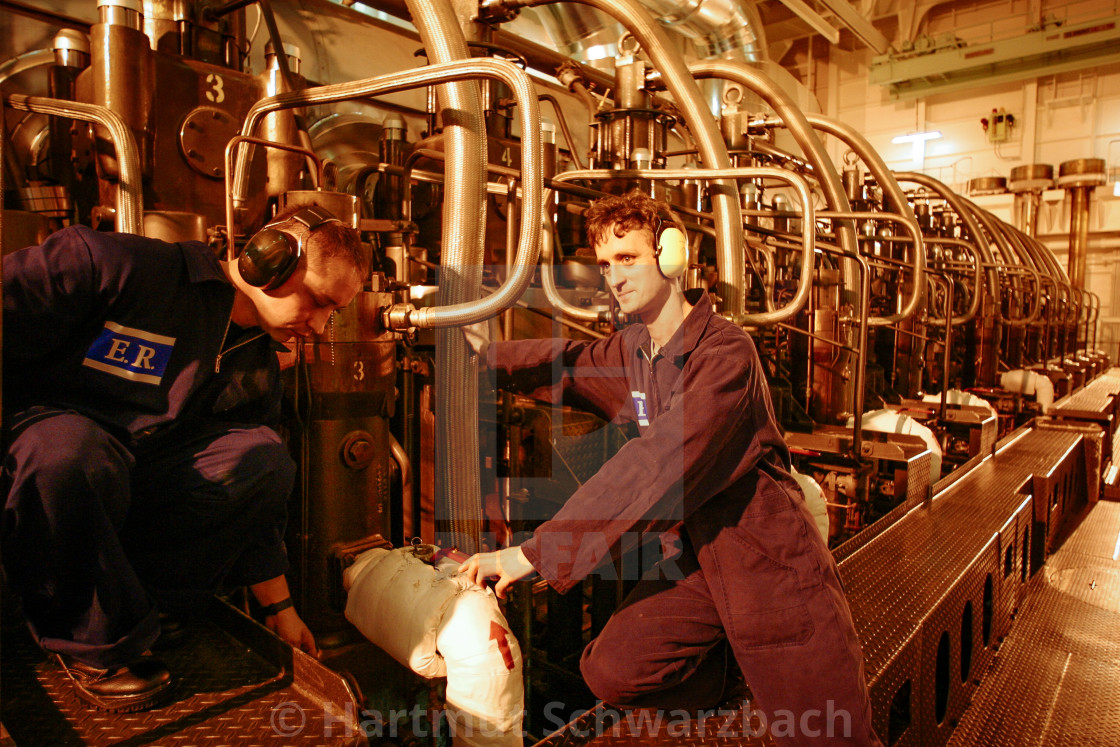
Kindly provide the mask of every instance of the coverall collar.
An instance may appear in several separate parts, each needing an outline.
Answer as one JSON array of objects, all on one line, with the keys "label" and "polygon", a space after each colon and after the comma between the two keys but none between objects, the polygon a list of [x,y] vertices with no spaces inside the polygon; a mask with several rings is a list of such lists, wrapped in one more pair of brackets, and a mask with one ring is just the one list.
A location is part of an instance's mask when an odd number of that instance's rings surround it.
[{"label": "coverall collar", "polygon": [[[692,308],[670,339],[657,353],[677,363],[696,348],[713,313],[711,300],[705,289],[691,289],[685,292],[686,299],[692,304]],[[652,342],[647,328],[643,324],[639,338],[639,349],[648,355]]]}]

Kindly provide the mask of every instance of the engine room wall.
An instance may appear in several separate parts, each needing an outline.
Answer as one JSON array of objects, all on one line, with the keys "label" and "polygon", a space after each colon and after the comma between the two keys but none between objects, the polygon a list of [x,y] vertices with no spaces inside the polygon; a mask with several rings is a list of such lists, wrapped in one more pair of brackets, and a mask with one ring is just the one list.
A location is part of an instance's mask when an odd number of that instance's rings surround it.
[{"label": "engine room wall", "polygon": [[[969,181],[981,177],[1009,177],[1013,168],[1034,164],[1051,164],[1056,177],[1063,161],[1092,157],[1105,160],[1109,182],[1093,191],[1085,287],[1101,296],[1100,346],[1115,362],[1120,352],[1120,264],[1116,257],[1120,244],[1120,195],[1113,192],[1120,175],[1120,63],[1049,75],[1042,68],[1031,78],[904,100],[893,100],[887,88],[868,82],[873,53],[863,45],[845,43],[844,34],[839,45],[829,45],[821,38],[793,49],[782,61],[820,102],[822,111],[862,131],[893,171],[918,171],[932,176],[963,195],[969,195]],[[1025,29],[1026,4],[1011,1],[979,4],[966,15],[933,12],[920,28],[927,35],[952,33],[963,39],[982,30],[1005,36]],[[1056,188],[1043,191],[1037,234],[1065,269],[1067,265],[1071,199],[1067,191]],[[973,195],[969,198],[1009,223],[1015,224],[1012,194]],[[1001,111],[1014,117],[1014,125],[1007,129],[1003,141],[981,123]],[[1088,12],[1084,3],[1047,3],[1044,12],[1061,16]],[[900,135],[937,130],[942,136],[922,144],[891,142]],[[845,148],[831,137],[825,144],[836,163],[842,162]],[[895,27],[887,37],[901,33]]]}]

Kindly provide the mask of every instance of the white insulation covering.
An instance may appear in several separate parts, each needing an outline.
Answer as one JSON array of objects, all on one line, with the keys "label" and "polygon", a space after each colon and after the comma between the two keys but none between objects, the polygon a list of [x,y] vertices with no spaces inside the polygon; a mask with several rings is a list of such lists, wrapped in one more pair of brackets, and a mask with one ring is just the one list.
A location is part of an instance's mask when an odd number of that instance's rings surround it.
[{"label": "white insulation covering", "polygon": [[807,506],[818,530],[827,543],[829,535],[829,519],[827,502],[820,486],[814,478],[803,474],[794,469],[792,471],[793,476],[800,486],[805,497]]},{"label": "white insulation covering", "polygon": [[[946,403],[950,405],[962,405],[978,407],[983,407],[995,415],[996,413],[994,409],[988,401],[974,394],[958,389],[950,389],[946,394]],[[940,393],[925,394],[921,400],[927,403],[939,404],[941,399]]]},{"label": "white insulation covering", "polygon": [[1021,369],[1004,372],[1001,376],[1001,387],[1006,390],[1023,394],[1028,396],[1033,395],[1040,406],[1043,414],[1047,412],[1054,400],[1054,389],[1053,382],[1046,376],[1039,372]]},{"label": "white insulation covering", "polygon": [[[862,422],[863,429],[878,432],[906,434],[918,436],[924,441],[931,451],[930,484],[936,483],[940,479],[943,454],[941,447],[931,429],[906,414],[888,408],[868,412],[863,415]],[[854,419],[850,418],[848,422],[849,427],[854,426]]]},{"label": "white insulation covering", "polygon": [[524,700],[521,651],[501,612],[492,590],[477,587],[455,571],[459,563],[446,560],[437,568],[419,558],[411,548],[388,550],[377,548],[363,553],[343,575],[348,597],[345,615],[360,631],[399,662],[426,678],[447,676],[446,702],[456,745],[485,747],[522,745],[522,719]]}]

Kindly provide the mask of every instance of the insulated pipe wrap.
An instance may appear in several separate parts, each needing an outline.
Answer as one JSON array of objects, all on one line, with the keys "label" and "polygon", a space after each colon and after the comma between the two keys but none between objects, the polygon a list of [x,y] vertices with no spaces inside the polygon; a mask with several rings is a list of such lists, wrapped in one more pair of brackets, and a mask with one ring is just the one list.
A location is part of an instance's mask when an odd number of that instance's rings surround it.
[{"label": "insulated pipe wrap", "polygon": [[400,663],[425,678],[447,677],[446,700],[457,745],[521,747],[524,699],[521,651],[492,593],[473,584],[455,570],[458,563],[446,560],[436,568],[420,558],[410,547],[390,551],[378,547],[361,554],[342,577],[348,593],[345,615],[364,635]]}]

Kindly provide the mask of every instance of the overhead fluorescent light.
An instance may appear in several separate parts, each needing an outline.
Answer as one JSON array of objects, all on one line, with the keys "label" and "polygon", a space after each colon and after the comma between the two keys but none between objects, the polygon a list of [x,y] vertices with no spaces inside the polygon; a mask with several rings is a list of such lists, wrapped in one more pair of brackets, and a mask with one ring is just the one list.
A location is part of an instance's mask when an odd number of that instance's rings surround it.
[{"label": "overhead fluorescent light", "polygon": [[903,135],[897,136],[892,139],[892,143],[897,144],[922,142],[942,137],[941,131],[927,131],[925,132],[916,132]]}]

